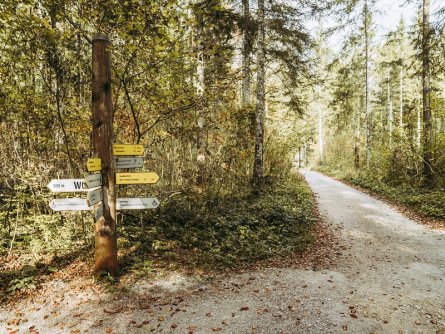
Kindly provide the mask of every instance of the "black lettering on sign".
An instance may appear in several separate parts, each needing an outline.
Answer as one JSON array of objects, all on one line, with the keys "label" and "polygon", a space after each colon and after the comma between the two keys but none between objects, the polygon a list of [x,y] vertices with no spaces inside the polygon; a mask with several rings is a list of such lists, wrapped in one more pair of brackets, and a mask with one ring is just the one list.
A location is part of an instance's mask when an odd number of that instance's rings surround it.
[{"label": "black lettering on sign", "polygon": [[74,185],[75,189],[83,189],[83,182],[74,182]]}]

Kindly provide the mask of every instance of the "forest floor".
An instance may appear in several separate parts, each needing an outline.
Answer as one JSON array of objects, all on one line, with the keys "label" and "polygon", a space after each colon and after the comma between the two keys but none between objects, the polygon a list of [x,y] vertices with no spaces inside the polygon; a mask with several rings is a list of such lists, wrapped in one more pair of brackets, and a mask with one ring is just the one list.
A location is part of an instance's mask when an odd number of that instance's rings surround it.
[{"label": "forest floor", "polygon": [[445,231],[431,229],[405,217],[386,204],[340,182],[314,172],[303,172],[318,201],[320,213],[325,225],[319,225],[319,240],[297,261],[282,262],[277,265],[265,264],[238,272],[228,272],[216,277],[199,276],[173,272],[156,280],[138,280],[106,287],[95,284],[84,278],[64,279],[49,281],[30,298],[11,301],[0,306],[0,333],[214,333],[324,333],[428,333],[445,334]]}]

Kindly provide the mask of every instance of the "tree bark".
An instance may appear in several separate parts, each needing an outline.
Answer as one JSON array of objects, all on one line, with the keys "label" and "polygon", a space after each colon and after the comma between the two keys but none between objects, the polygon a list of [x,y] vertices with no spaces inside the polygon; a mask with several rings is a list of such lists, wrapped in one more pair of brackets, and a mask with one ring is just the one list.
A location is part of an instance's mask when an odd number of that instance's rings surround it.
[{"label": "tree bark", "polygon": [[102,171],[103,216],[96,221],[95,232],[96,230],[95,243],[95,266],[94,270],[96,277],[103,272],[116,276],[118,272],[117,253],[116,220],[116,205],[115,178],[113,158],[112,154],[113,132],[113,117],[111,81],[111,71],[110,52],[108,48],[110,44],[108,37],[99,35],[93,37],[92,66],[93,77],[92,84],[92,121],[93,131],[92,135],[93,147],[93,154],[102,160]]},{"label": "tree bark", "polygon": [[423,166],[424,186],[432,186],[432,117],[430,105],[430,59],[429,55],[430,43],[430,35],[431,31],[429,18],[430,14],[430,0],[423,0],[423,13],[422,36],[422,81],[423,119]]},{"label": "tree bark", "polygon": [[258,34],[257,57],[257,85],[256,118],[255,144],[254,163],[252,179],[253,183],[257,184],[261,183],[263,175],[263,157],[264,135],[265,102],[265,17],[264,0],[258,0]]},{"label": "tree bark", "polygon": [[251,97],[251,93],[250,89],[251,81],[250,62],[251,58],[250,56],[251,52],[251,34],[249,25],[250,21],[250,13],[249,0],[242,0],[243,10],[244,25],[243,36],[242,59],[242,80],[241,103],[243,107],[244,107],[250,104]]},{"label": "tree bark", "polygon": [[197,157],[198,173],[196,183],[197,186],[202,186],[205,181],[205,165],[206,155],[204,125],[205,127],[204,106],[204,92],[205,88],[204,75],[205,68],[204,59],[204,40],[203,42],[204,26],[203,15],[198,9],[197,14],[197,32],[196,36],[197,50],[197,63],[196,74],[197,78],[196,83],[196,92],[198,101],[197,118]]},{"label": "tree bark", "polygon": [[369,40],[368,29],[369,31],[368,22],[368,3],[369,2],[365,1],[364,12],[364,22],[365,44],[365,142],[366,164],[369,168],[371,157],[370,138],[371,134],[370,123],[370,114],[369,91]]},{"label": "tree bark", "polygon": [[399,124],[401,134],[403,131],[403,61],[402,64],[400,66],[400,98],[399,105],[400,103],[399,119]]},{"label": "tree bark", "polygon": [[388,68],[387,81],[387,91],[388,111],[388,124],[389,144],[391,148],[392,142],[393,120],[393,108],[391,95],[390,80],[390,71]]}]

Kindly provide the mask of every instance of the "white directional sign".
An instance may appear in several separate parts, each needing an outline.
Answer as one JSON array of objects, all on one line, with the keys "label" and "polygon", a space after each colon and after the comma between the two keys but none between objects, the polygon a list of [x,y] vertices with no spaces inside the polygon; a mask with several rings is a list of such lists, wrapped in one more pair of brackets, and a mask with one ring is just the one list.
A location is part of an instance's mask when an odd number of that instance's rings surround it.
[{"label": "white directional sign", "polygon": [[93,174],[86,176],[86,177],[84,181],[85,187],[89,189],[98,187],[102,185],[102,179],[101,174]]},{"label": "white directional sign", "polygon": [[89,210],[93,209],[93,207],[89,206],[87,200],[82,198],[68,198],[64,199],[52,199],[49,205],[54,211],[74,211]]},{"label": "white directional sign", "polygon": [[120,157],[115,159],[115,168],[118,169],[134,168],[138,168],[143,167],[144,162],[142,157]]},{"label": "white directional sign", "polygon": [[117,198],[116,203],[116,209],[118,210],[131,209],[153,209],[158,207],[160,203],[160,201],[156,198]]},{"label": "white directional sign", "polygon": [[96,189],[89,192],[88,193],[87,199],[90,206],[92,206],[97,203],[101,201],[102,201],[103,197],[102,196],[102,191],[101,187]]},{"label": "white directional sign", "polygon": [[88,191],[88,190],[84,184],[84,179],[52,179],[47,185],[49,189],[53,192],[71,192]]}]

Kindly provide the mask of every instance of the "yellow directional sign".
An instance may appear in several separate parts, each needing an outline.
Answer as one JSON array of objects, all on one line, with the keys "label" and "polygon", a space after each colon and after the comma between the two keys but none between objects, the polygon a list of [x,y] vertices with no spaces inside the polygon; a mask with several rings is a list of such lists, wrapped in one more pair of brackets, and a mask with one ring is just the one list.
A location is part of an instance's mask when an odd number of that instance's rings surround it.
[{"label": "yellow directional sign", "polygon": [[87,161],[87,170],[90,172],[96,171],[100,171],[101,169],[101,159],[99,158],[89,158]]},{"label": "yellow directional sign", "polygon": [[114,144],[113,147],[113,155],[118,156],[139,156],[144,154],[144,147],[143,145],[135,144],[136,145],[128,144]]},{"label": "yellow directional sign", "polygon": [[160,177],[159,176],[156,172],[143,172],[139,173],[116,173],[116,184],[153,184],[157,183]]}]

